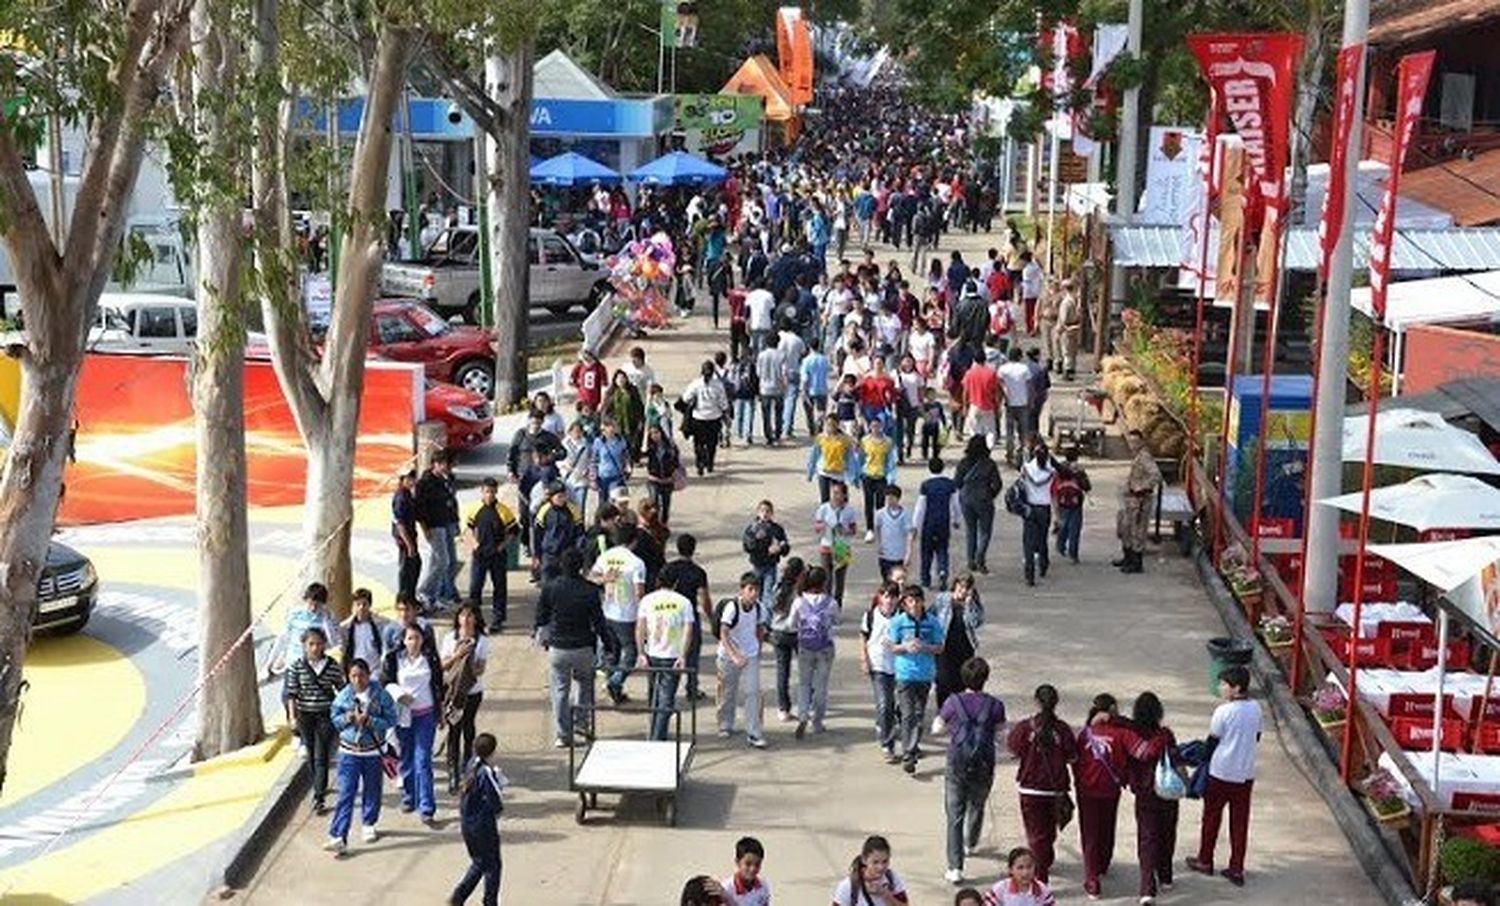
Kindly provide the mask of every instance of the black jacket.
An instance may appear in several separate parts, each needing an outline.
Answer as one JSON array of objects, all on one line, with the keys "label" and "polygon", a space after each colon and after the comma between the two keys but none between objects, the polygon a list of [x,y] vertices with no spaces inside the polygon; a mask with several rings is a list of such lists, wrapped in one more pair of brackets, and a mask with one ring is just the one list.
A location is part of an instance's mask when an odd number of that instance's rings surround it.
[{"label": "black jacket", "polygon": [[[425,645],[422,654],[427,660],[431,674],[430,687],[435,707],[441,708],[444,698],[444,676],[441,661],[434,649]],[[397,682],[398,659],[405,647],[398,646],[386,652],[382,663],[381,676],[381,685],[389,685]]]},{"label": "black jacket", "polygon": [[418,480],[415,490],[416,516],[418,523],[428,528],[456,525],[459,521],[457,502],[451,479],[441,476],[430,469],[423,472]]},{"label": "black jacket", "polygon": [[980,507],[991,504],[1004,488],[1003,479],[994,461],[987,456],[981,459],[975,460],[964,459],[960,462],[954,474],[954,480],[959,484],[960,504]]},{"label": "black jacket", "polygon": [[608,631],[602,611],[602,590],[596,585],[575,576],[560,576],[546,582],[542,587],[535,611],[535,628],[543,633],[545,644],[552,648],[565,649],[594,648],[597,639],[607,647],[616,644],[613,635]]}]

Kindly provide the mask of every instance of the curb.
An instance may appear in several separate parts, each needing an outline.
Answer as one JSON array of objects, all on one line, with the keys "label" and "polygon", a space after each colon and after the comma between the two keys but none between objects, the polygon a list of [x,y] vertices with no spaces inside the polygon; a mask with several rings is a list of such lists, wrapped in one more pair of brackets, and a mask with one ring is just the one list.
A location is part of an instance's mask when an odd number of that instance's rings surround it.
[{"label": "curb", "polygon": [[296,757],[262,800],[256,811],[247,822],[238,829],[227,844],[226,851],[229,857],[222,874],[222,884],[229,889],[240,889],[251,879],[261,859],[297,808],[304,800],[311,783],[301,757]]},{"label": "curb", "polygon": [[1422,902],[1400,864],[1406,857],[1394,832],[1375,829],[1362,805],[1340,778],[1320,735],[1316,733],[1301,706],[1294,700],[1278,662],[1260,645],[1243,613],[1200,546],[1191,555],[1202,584],[1232,639],[1253,644],[1252,672],[1265,690],[1265,697],[1285,749],[1295,768],[1316,788],[1351,845],[1356,860],[1389,906],[1408,906]]}]

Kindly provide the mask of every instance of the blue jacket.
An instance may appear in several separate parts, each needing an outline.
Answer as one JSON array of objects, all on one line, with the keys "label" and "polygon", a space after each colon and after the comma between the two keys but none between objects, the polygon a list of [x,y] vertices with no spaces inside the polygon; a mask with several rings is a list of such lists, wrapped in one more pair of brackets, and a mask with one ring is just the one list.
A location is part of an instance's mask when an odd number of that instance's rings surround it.
[{"label": "blue jacket", "polygon": [[829,388],[829,374],[830,364],[828,358],[820,352],[812,351],[802,361],[799,369],[802,387],[807,396],[827,396]]},{"label": "blue jacket", "polygon": [[381,684],[371,681],[366,685],[369,698],[366,713],[369,719],[364,727],[357,726],[353,721],[356,702],[356,693],[352,683],[346,684],[336,696],[331,708],[331,719],[339,735],[339,746],[341,751],[359,753],[379,752],[382,746],[387,732],[396,722],[396,706],[394,700]]},{"label": "blue jacket", "polygon": [[598,477],[602,479],[612,479],[622,477],[629,462],[629,451],[623,435],[617,435],[612,441],[602,435],[593,442],[593,451]]}]

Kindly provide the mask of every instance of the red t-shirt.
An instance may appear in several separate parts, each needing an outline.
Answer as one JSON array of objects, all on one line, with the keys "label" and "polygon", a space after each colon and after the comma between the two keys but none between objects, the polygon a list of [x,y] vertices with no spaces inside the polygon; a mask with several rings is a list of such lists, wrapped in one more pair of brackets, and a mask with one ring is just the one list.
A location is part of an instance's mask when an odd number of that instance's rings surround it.
[{"label": "red t-shirt", "polygon": [[607,371],[601,363],[595,362],[591,365],[583,362],[577,362],[572,372],[570,383],[576,390],[578,404],[586,403],[597,409],[601,402],[604,388],[608,378]]},{"label": "red t-shirt", "polygon": [[872,407],[876,406],[889,407],[894,403],[896,392],[896,386],[894,380],[887,375],[878,375],[871,373],[860,379],[855,388],[856,394],[862,405]]},{"label": "red t-shirt", "polygon": [[1011,291],[1010,280],[1004,268],[998,266],[993,269],[986,282],[987,290],[991,301],[1009,297]]},{"label": "red t-shirt", "polygon": [[998,408],[999,380],[996,370],[988,363],[972,365],[965,373],[962,382],[965,400],[984,411],[994,411]]}]

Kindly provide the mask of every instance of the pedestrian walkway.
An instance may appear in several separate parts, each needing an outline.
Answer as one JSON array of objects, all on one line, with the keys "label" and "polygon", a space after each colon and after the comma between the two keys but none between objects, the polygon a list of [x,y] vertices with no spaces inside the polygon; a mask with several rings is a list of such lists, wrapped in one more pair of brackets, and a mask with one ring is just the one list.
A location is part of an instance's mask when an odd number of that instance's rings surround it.
[{"label": "pedestrian walkway", "polygon": [[[883,833],[894,843],[893,866],[909,883],[913,904],[951,903],[953,888],[944,881],[942,759],[926,758],[914,778],[883,762],[874,741],[870,687],[858,670],[856,618],[874,590],[877,568],[873,547],[857,546],[834,667],[828,733],[794,741],[791,724],[776,723],[773,700],[765,752],[715,737],[709,703],[698,706],[699,750],[679,803],[678,827],[662,828],[650,802],[627,802],[618,814],[601,813],[582,829],[573,822],[576,799],[567,792],[567,753],[552,750],[543,653],[516,629],[498,639],[477,724],[500,737],[500,762],[512,782],[502,823],[505,902],[655,906],[674,901],[684,879],[698,873],[727,876],[738,836],[757,835],[768,849],[765,870],[779,904],[824,906],[866,834]],[[1203,641],[1224,631],[1187,561],[1168,549],[1148,555],[1145,575],[1129,577],[1112,568],[1115,501],[1126,463],[1086,463],[1096,488],[1085,515],[1081,564],[1058,562],[1035,590],[1021,583],[1019,522],[1000,512],[990,559],[995,572],[979,582],[988,617],[978,645],[995,670],[989,688],[1004,699],[1013,718],[1029,714],[1031,689],[1048,681],[1061,692],[1060,715],[1076,728],[1094,694],[1108,690],[1126,702],[1147,688],[1162,696],[1169,724],[1183,740],[1205,735],[1212,700]],[[1177,887],[1158,898],[1162,904],[1373,904],[1379,901],[1317,793],[1292,765],[1268,716],[1254,801],[1246,889],[1179,870]],[[440,801],[442,827],[432,831],[397,811],[389,791],[381,839],[336,862],[322,849],[327,823],[301,812],[278,839],[242,900],[252,903],[432,902],[444,897],[467,863],[450,799]],[[738,538],[758,499],[771,498],[799,556],[816,555],[811,520],[817,489],[805,481],[806,429],[799,419],[796,441],[776,449],[736,446],[721,456],[719,474],[690,482],[673,504],[674,530],[695,533],[715,598],[729,594],[745,563]],[[711,333],[701,312],[688,323],[640,342],[668,393],[675,396],[728,335]],[[967,865],[967,876],[986,886],[1002,873],[1004,852],[1024,843],[1010,762],[1001,762],[978,856]],[[1105,882],[1105,902],[1136,902],[1135,831],[1128,801],[1122,804],[1114,866]],[[1077,831],[1071,826],[1060,838],[1053,882],[1060,902],[1082,901]],[[1183,806],[1176,864],[1195,849],[1200,807],[1192,802]],[[512,574],[513,626],[530,626],[534,590]],[[645,718],[603,712],[601,734],[644,733]],[[984,236],[958,240],[977,260],[987,240]],[[904,466],[897,482],[914,487],[922,475]],[[771,698],[772,670],[764,663],[762,686]],[[638,701],[645,696],[641,679],[628,686]],[[702,664],[712,671],[711,643]]]}]

